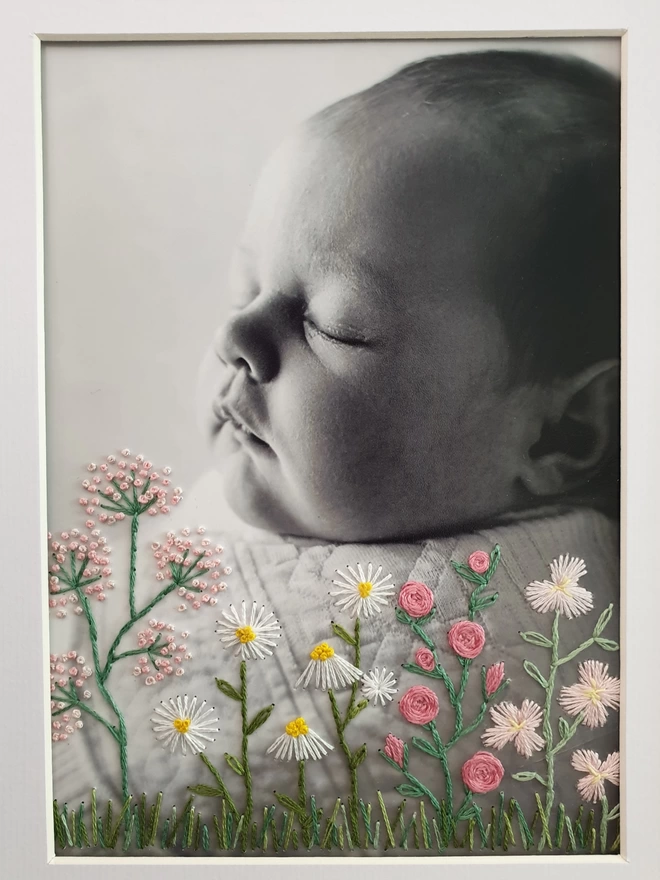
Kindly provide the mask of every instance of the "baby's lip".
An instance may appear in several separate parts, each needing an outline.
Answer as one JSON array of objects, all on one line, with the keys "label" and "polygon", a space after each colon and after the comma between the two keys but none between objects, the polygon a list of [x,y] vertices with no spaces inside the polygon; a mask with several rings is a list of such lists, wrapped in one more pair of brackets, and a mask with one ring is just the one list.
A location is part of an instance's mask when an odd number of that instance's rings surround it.
[{"label": "baby's lip", "polygon": [[213,402],[212,409],[217,422],[215,433],[228,421],[232,422],[239,428],[245,432],[250,434],[263,444],[268,445],[262,435],[260,430],[254,427],[254,421],[251,417],[244,414],[235,403],[230,402],[226,398],[220,397]]}]

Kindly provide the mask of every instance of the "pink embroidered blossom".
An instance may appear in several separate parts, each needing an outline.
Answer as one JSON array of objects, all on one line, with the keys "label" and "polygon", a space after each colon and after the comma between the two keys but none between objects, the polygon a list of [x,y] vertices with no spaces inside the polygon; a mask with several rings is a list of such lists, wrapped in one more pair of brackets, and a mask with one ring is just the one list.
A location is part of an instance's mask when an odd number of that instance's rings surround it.
[{"label": "pink embroidered blossom", "polygon": [[217,603],[207,594],[216,593],[227,585],[218,585],[213,582],[220,576],[220,571],[225,573],[231,570],[225,567],[222,558],[223,548],[219,545],[212,546],[207,538],[197,544],[189,537],[191,530],[185,527],[178,536],[174,531],[168,532],[163,542],[154,542],[151,546],[158,570],[156,574],[157,580],[178,583],[177,595],[190,604],[179,604],[178,611],[184,611],[189,607],[196,611],[204,604],[213,605]]},{"label": "pink embroidered blossom", "polygon": [[578,792],[585,801],[594,803],[601,800],[605,795],[605,782],[608,781],[614,785],[619,787],[620,761],[620,756],[618,752],[610,753],[605,760],[601,762],[597,753],[590,750],[577,750],[572,755],[571,764],[574,769],[587,774],[578,780],[577,785]]},{"label": "pink embroidered blossom", "polygon": [[437,716],[439,709],[438,697],[434,692],[427,687],[422,685],[417,685],[410,688],[402,697],[399,703],[399,709],[404,718],[411,723],[422,725],[427,724],[433,720]]},{"label": "pink embroidered blossom", "polygon": [[404,759],[404,744],[401,739],[391,734],[386,735],[384,752],[387,756],[401,767],[403,767]]},{"label": "pink embroidered blossom", "polygon": [[608,716],[607,707],[618,710],[620,703],[620,680],[607,674],[608,666],[599,661],[588,660],[578,665],[578,674],[579,682],[569,687],[562,687],[558,702],[570,716],[576,716],[584,712],[582,723],[586,726],[592,728],[603,726],[606,722]]},{"label": "pink embroidered blossom", "polygon": [[504,702],[490,708],[490,712],[494,725],[486,730],[482,737],[483,744],[501,751],[509,742],[513,742],[517,752],[526,757],[530,757],[534,751],[540,751],[544,744],[544,739],[534,731],[543,722],[543,712],[540,706],[532,701],[525,699],[520,709],[510,702]]},{"label": "pink embroidered blossom", "polygon": [[462,779],[466,787],[474,793],[479,794],[490,792],[498,787],[504,777],[504,768],[501,762],[493,755],[484,751],[480,751],[464,763],[461,770]]},{"label": "pink embroidered blossom", "polygon": [[535,581],[526,586],[525,596],[532,608],[540,613],[558,612],[570,619],[590,611],[593,607],[592,593],[578,584],[579,579],[587,574],[585,563],[581,558],[566,555],[554,560],[550,565],[551,580]]},{"label": "pink embroidered blossom", "polygon": [[[86,596],[94,597],[99,601],[105,601],[104,589],[109,587],[105,579],[112,573],[109,556],[112,549],[106,545],[105,539],[93,533],[89,534],[76,529],[60,533],[62,541],[52,540],[50,544],[49,589],[51,594],[58,594],[60,606],[65,606],[69,600],[74,605],[80,600],[78,594],[81,590]],[[61,619],[66,617],[67,611],[49,601],[49,607],[56,609],[56,617]],[[82,613],[83,608],[75,608],[76,614]],[[95,536],[99,540],[92,540]]]},{"label": "pink embroidered blossom", "polygon": [[434,603],[434,597],[432,592],[427,585],[420,582],[410,581],[402,585],[398,598],[398,605],[413,618],[419,618],[424,616],[430,612]]},{"label": "pink embroidered blossom", "polygon": [[464,620],[458,622],[452,626],[448,633],[448,641],[451,648],[457,655],[466,659],[474,659],[480,654],[485,644],[485,633],[482,626],[472,621]]},{"label": "pink embroidered blossom", "polygon": [[485,691],[487,697],[491,697],[497,690],[500,686],[504,678],[504,662],[500,662],[490,666],[487,671],[485,681]]},{"label": "pink embroidered blossom", "polygon": [[468,565],[475,573],[484,574],[488,569],[490,565],[490,558],[489,554],[483,551],[474,551],[468,558]]},{"label": "pink embroidered blossom", "polygon": [[426,671],[431,671],[435,668],[436,662],[432,651],[425,647],[417,649],[415,656],[416,664]]}]

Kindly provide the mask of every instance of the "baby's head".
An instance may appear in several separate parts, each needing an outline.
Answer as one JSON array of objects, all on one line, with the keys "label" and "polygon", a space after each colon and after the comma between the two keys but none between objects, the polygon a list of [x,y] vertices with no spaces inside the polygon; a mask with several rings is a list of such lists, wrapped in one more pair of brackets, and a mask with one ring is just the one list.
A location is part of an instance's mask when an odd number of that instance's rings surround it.
[{"label": "baby's head", "polygon": [[308,121],[271,158],[259,183],[231,273],[232,313],[217,334],[204,366],[202,388],[216,455],[227,475],[225,486],[230,503],[246,522],[277,532],[341,541],[405,539],[439,534],[492,521],[505,512],[533,510],[567,495],[584,498],[618,448],[619,260],[619,87],[614,77],[583,61],[533,53],[489,52],[431,58],[412,65],[368,90],[337,103]]}]

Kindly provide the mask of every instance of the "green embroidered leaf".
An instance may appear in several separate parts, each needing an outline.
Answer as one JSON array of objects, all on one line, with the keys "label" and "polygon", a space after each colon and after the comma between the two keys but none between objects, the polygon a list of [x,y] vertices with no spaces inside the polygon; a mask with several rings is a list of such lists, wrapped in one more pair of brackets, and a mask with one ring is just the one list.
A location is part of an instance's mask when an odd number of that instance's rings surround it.
[{"label": "green embroidered leaf", "polygon": [[360,714],[368,705],[368,700],[361,700],[352,708],[348,714],[348,719],[352,720]]},{"label": "green embroidered leaf", "polygon": [[437,751],[428,741],[416,736],[412,736],[412,741],[413,745],[418,749],[436,758],[440,757]]},{"label": "green embroidered leaf", "polygon": [[188,786],[189,791],[195,794],[206,797],[222,797],[222,791],[209,785],[200,784],[198,785]]},{"label": "green embroidered leaf", "polygon": [[431,621],[435,617],[436,609],[434,606],[429,613],[423,616],[416,619],[416,625],[421,626]]},{"label": "green embroidered leaf", "polygon": [[421,788],[417,786],[407,783],[403,783],[395,787],[396,791],[405,797],[418,798],[423,797],[423,792]]},{"label": "green embroidered leaf", "polygon": [[243,776],[245,773],[243,766],[239,760],[235,756],[225,753],[224,757],[229,767],[235,772],[239,775]]},{"label": "green embroidered leaf", "polygon": [[457,814],[456,821],[461,821],[472,817],[476,815],[475,805],[470,802],[469,803],[462,805]]},{"label": "green embroidered leaf", "polygon": [[526,642],[541,647],[552,648],[552,642],[540,633],[532,631],[528,632],[520,632],[521,638]]},{"label": "green embroidered leaf", "polygon": [[523,661],[523,667],[527,673],[532,678],[546,690],[548,683],[537,668],[535,664],[528,660]]},{"label": "green embroidered leaf", "polygon": [[451,561],[451,564],[458,575],[464,579],[483,587],[487,584],[487,580],[464,564]]},{"label": "green embroidered leaf", "polygon": [[342,626],[332,621],[331,627],[335,635],[339,637],[345,642],[351,646],[355,647],[356,643],[354,637],[349,634]]},{"label": "green embroidered leaf", "polygon": [[612,809],[612,810],[607,813],[607,820],[609,821],[619,817],[620,811],[620,804],[616,804]]},{"label": "green embroidered leaf", "polygon": [[215,680],[218,688],[223,694],[230,698],[240,702],[241,698],[237,690],[227,681],[222,679],[216,678]]},{"label": "green embroidered leaf", "polygon": [[545,780],[538,774],[534,772],[527,771],[524,771],[512,774],[512,778],[518,781],[526,782],[527,781],[535,780],[546,786]]},{"label": "green embroidered leaf", "polygon": [[275,704],[272,704],[260,710],[249,723],[246,731],[247,735],[251,735],[267,721],[273,710]]},{"label": "green embroidered leaf", "polygon": [[566,740],[569,736],[570,732],[570,727],[568,721],[563,717],[558,718],[558,728],[560,736],[562,740]]},{"label": "green embroidered leaf", "polygon": [[490,595],[479,599],[475,604],[475,610],[481,610],[492,605],[496,602],[499,597],[499,593],[495,593]]},{"label": "green embroidered leaf", "polygon": [[594,638],[600,636],[612,617],[613,611],[613,606],[611,603],[600,616],[594,628],[593,633]]},{"label": "green embroidered leaf", "polygon": [[602,648],[607,651],[613,652],[619,650],[619,644],[613,640],[596,637],[593,641]]},{"label": "green embroidered leaf", "polygon": [[275,792],[276,799],[285,807],[293,811],[302,818],[306,819],[307,817],[305,809],[286,795]]},{"label": "green embroidered leaf", "polygon": [[398,621],[405,624],[410,625],[414,622],[412,618],[401,608],[397,606],[395,609],[395,615]]},{"label": "green embroidered leaf", "polygon": [[499,563],[501,555],[501,550],[500,546],[496,544],[491,552],[490,557],[491,560],[489,568],[485,574],[485,578],[488,582],[493,575]]},{"label": "green embroidered leaf", "polygon": [[351,769],[357,769],[366,758],[367,754],[367,744],[362,744],[353,754],[351,761]]}]

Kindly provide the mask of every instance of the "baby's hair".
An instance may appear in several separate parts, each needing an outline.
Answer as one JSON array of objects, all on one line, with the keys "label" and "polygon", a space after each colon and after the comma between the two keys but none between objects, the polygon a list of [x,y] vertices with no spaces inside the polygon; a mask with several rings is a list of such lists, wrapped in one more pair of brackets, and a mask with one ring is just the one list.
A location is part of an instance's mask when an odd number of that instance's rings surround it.
[{"label": "baby's hair", "polygon": [[[500,314],[508,331],[514,376],[541,382],[571,375],[596,362],[620,356],[620,87],[618,79],[598,66],[579,58],[528,51],[486,51],[431,57],[409,65],[354,98],[359,101],[382,106],[398,98],[419,111],[455,120],[461,150],[475,169],[475,188],[487,182],[481,201],[488,207],[482,212],[475,206],[475,221],[485,223],[486,235],[475,261],[481,264],[480,284]],[[327,110],[332,116],[341,105]]]}]

